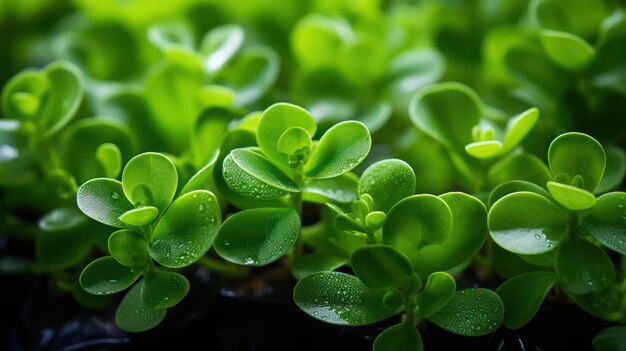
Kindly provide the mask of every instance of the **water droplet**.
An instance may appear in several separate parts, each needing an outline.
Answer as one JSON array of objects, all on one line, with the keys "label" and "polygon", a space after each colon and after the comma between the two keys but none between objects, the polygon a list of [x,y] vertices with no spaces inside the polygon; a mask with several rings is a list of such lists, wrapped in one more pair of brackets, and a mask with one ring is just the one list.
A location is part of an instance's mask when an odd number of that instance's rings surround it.
[{"label": "water droplet", "polygon": [[255,262],[255,261],[252,257],[248,257],[244,262],[244,264],[248,265],[256,263]]},{"label": "water droplet", "polygon": [[203,204],[199,204],[197,207],[199,212],[204,212],[206,208],[207,207]]},{"label": "water droplet", "polygon": [[224,241],[223,244],[225,246],[229,246],[230,244],[230,242],[228,241]]},{"label": "water droplet", "polygon": [[111,198],[114,200],[118,200],[120,197],[120,195],[116,192],[112,192],[111,194]]},{"label": "water droplet", "polygon": [[535,239],[540,240],[541,240],[541,236],[538,234],[534,234]]}]

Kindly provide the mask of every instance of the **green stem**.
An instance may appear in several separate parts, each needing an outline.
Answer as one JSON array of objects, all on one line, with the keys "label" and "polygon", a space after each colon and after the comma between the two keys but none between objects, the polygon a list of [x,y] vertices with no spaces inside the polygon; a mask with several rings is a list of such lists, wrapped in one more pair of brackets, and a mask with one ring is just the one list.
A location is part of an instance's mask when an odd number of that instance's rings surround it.
[{"label": "green stem", "polygon": [[[301,223],[302,223],[302,192],[298,192],[291,195],[292,207],[296,209]],[[301,238],[302,234],[300,232],[296,241],[294,245],[294,252],[296,256],[301,256],[304,252],[304,247],[303,242]],[[294,180],[300,187],[304,188],[304,175],[302,172],[302,167],[300,167],[294,171]]]},{"label": "green stem", "polygon": [[568,225],[568,233],[569,237],[573,240],[576,240],[578,231],[578,213],[576,212],[572,212],[569,214]]},{"label": "green stem", "polygon": [[207,256],[203,256],[195,263],[206,268],[210,271],[230,278],[239,279],[246,278],[249,274],[251,270],[247,267],[241,266],[219,261]]}]

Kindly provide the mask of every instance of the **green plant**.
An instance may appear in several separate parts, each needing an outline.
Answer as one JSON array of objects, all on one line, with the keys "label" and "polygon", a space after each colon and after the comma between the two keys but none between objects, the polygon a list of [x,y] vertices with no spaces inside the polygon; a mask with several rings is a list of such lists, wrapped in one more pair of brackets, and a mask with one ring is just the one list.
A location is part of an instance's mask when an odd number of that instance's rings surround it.
[{"label": "green plant", "polygon": [[495,189],[490,196],[489,227],[492,239],[504,249],[516,254],[524,260],[538,266],[539,272],[526,273],[510,279],[498,289],[505,303],[505,325],[510,328],[519,328],[531,319],[547,293],[557,281],[565,293],[584,310],[600,318],[613,321],[624,321],[622,303],[624,291],[623,277],[619,274],[604,247],[622,254],[626,252],[624,233],[626,194],[621,192],[612,192],[596,197],[593,193],[601,182],[605,171],[606,158],[604,148],[594,139],[582,133],[567,133],[559,136],[551,143],[548,154],[549,165],[554,180],[546,182],[545,187],[526,182],[518,181],[506,183]]}]

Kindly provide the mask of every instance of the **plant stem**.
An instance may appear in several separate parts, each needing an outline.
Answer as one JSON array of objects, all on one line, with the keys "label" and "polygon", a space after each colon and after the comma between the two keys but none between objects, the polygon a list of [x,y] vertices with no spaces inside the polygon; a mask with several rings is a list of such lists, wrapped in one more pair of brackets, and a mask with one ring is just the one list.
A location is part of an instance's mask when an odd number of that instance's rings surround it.
[{"label": "plant stem", "polygon": [[217,273],[221,275],[236,279],[241,279],[247,277],[250,272],[250,268],[246,267],[224,262],[219,261],[207,256],[203,256],[195,263],[208,269],[209,271]]}]

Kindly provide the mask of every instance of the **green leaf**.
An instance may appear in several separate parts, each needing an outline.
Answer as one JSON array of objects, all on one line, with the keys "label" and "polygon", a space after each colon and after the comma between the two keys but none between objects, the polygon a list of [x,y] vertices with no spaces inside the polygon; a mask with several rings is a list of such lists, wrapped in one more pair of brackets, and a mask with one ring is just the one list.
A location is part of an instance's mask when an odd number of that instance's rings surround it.
[{"label": "green leaf", "polygon": [[524,153],[518,154],[514,153],[496,163],[488,170],[488,178],[489,188],[494,188],[501,184],[509,181],[518,180],[527,181],[541,186],[545,186],[546,182],[553,180],[553,178],[548,167],[536,156]]},{"label": "green leaf", "polygon": [[288,163],[288,157],[280,153],[278,149],[278,141],[285,131],[294,127],[299,127],[305,130],[311,136],[315,135],[317,127],[315,121],[308,111],[298,106],[285,103],[278,103],[269,107],[264,111],[257,128],[256,139],[259,146],[266,156],[278,164],[286,167]]},{"label": "green leaf", "polygon": [[160,213],[164,212],[171,202],[176,192],[178,181],[178,176],[176,168],[170,159],[161,154],[155,153],[144,153],[136,156],[128,162],[123,171],[122,176],[122,182],[125,196],[136,206],[147,205],[156,207]]},{"label": "green leaf", "polygon": [[191,146],[195,161],[196,166],[200,168],[211,162],[215,156],[219,153],[219,149],[222,142],[229,129],[229,124],[234,120],[240,116],[236,113],[232,109],[220,106],[211,106],[201,111],[194,124],[191,141]]},{"label": "green leaf", "polygon": [[96,158],[100,163],[105,171],[104,176],[108,178],[117,178],[120,173],[122,169],[122,155],[120,150],[115,144],[109,143],[102,143],[96,150]]},{"label": "green leaf", "polygon": [[547,187],[555,201],[571,211],[581,211],[586,210],[594,206],[596,202],[595,196],[590,192],[580,188],[573,186],[551,181],[547,183]]},{"label": "green leaf", "polygon": [[540,35],[542,45],[549,57],[557,64],[567,69],[574,70],[580,70],[589,64],[595,56],[595,49],[583,39],[573,34],[549,30],[543,30]]},{"label": "green leaf", "polygon": [[410,323],[400,323],[386,329],[376,338],[373,347],[373,351],[395,351],[400,350],[423,351],[423,342],[420,334],[416,327]]},{"label": "green leaf", "polygon": [[505,311],[503,323],[506,328],[513,329],[517,329],[522,327],[528,323],[535,315],[539,309],[545,297],[554,285],[556,281],[555,273],[539,271],[525,273],[514,277],[501,284],[496,291],[504,303]]},{"label": "green leaf", "polygon": [[242,46],[244,39],[244,32],[242,27],[237,25],[230,24],[220,26],[213,29],[205,35],[200,45],[199,51],[204,57],[204,68],[206,72],[213,73],[218,71],[232,59]]},{"label": "green leaf", "polygon": [[603,330],[600,332],[593,338],[592,343],[593,349],[597,351],[626,351],[626,326],[615,326]]},{"label": "green leaf", "polygon": [[417,306],[416,313],[421,317],[428,317],[448,304],[455,295],[456,289],[456,283],[453,277],[449,274],[445,272],[434,272],[429,276],[424,289],[416,297]]},{"label": "green leaf", "polygon": [[607,247],[626,256],[626,193],[620,192],[613,192],[600,196],[597,200],[596,204],[589,214],[580,221],[580,226],[588,231],[594,238]]},{"label": "green leaf", "polygon": [[297,211],[289,208],[258,208],[239,212],[230,217],[224,222],[219,231],[218,238],[215,244],[215,250],[222,258],[230,262],[242,265],[263,266],[277,260],[293,247],[299,235],[301,225]]},{"label": "green leaf", "polygon": [[129,226],[119,220],[120,215],[134,208],[132,204],[126,199],[121,182],[112,179],[102,178],[98,178],[88,181],[80,186],[77,192],[77,204],[79,209],[87,216],[101,223],[118,228],[124,228]]},{"label": "green leaf", "polygon": [[623,319],[624,315],[621,310],[624,297],[624,293],[619,289],[611,288],[595,293],[590,293],[582,295],[573,294],[565,291],[570,299],[583,310],[591,315],[604,320],[614,322],[619,322]]},{"label": "green leaf", "polygon": [[106,256],[95,260],[85,267],[81,273],[79,281],[82,288],[90,294],[99,295],[110,295],[124,290],[131,286],[141,275],[141,270],[134,270],[121,264],[112,256]]},{"label": "green leaf", "polygon": [[313,151],[307,163],[304,167],[304,172],[306,176],[314,178],[330,178],[338,176],[353,169],[363,161],[369,153],[371,146],[371,138],[368,129],[362,123],[355,121],[348,121],[339,123],[329,129],[321,138],[318,145]]},{"label": "green leaf", "polygon": [[491,208],[488,215],[488,224],[491,236],[496,243],[505,249],[514,253],[532,255],[540,254],[553,250],[563,238],[567,231],[568,215],[549,200],[538,194],[524,191],[507,195],[496,202]]},{"label": "green leaf", "polygon": [[440,327],[454,333],[467,336],[479,336],[488,334],[496,330],[504,319],[504,306],[502,301],[498,295],[491,290],[480,288],[471,288],[457,291],[453,298],[449,303],[434,314],[428,317],[429,320]]},{"label": "green leaf", "polygon": [[81,212],[74,208],[68,207],[60,207],[62,208],[57,208],[48,213],[40,219],[38,225],[41,230],[45,232],[58,232],[71,230],[79,227],[87,222],[87,219]]},{"label": "green leaf", "polygon": [[195,190],[208,190],[212,192],[217,193],[217,186],[215,182],[214,176],[214,172],[216,164],[217,159],[215,158],[203,167],[194,175],[193,175],[181,190],[179,196]]},{"label": "green leaf", "polygon": [[517,180],[513,180],[501,184],[494,189],[489,195],[488,204],[491,207],[496,202],[503,197],[510,194],[523,191],[528,192],[532,192],[543,196],[549,199],[551,199],[550,193],[540,186],[530,182],[526,181]]},{"label": "green leaf", "polygon": [[614,284],[616,279],[616,270],[610,258],[601,248],[582,238],[565,240],[559,247],[555,259],[555,269],[559,282],[563,289],[573,294],[586,294],[601,291]]},{"label": "green leaf", "polygon": [[293,28],[291,32],[290,42],[294,56],[298,63],[304,67],[311,68],[336,65],[336,54],[341,49],[343,42],[342,35],[342,31],[349,30],[344,23],[339,20],[332,19],[316,14],[312,14],[301,19]]},{"label": "green leaf", "polygon": [[397,159],[387,159],[375,163],[370,166],[364,171],[359,180],[358,191],[359,195],[368,194],[374,199],[374,206],[373,210],[379,210],[383,212],[387,212],[399,201],[414,194],[415,190],[416,182],[415,174],[410,166],[404,161]]},{"label": "green leaf", "polygon": [[108,240],[108,249],[112,256],[121,264],[128,267],[135,268],[138,266],[143,266],[149,263],[148,246],[148,242],[142,234],[133,230],[123,229],[112,233]]},{"label": "green leaf", "polygon": [[383,242],[397,249],[405,254],[410,258],[414,260],[419,249],[427,245],[439,243],[443,242],[449,235],[452,229],[452,214],[450,209],[446,202],[436,196],[423,194],[411,196],[404,199],[397,203],[389,212],[383,228]]},{"label": "green leaf", "polygon": [[144,281],[142,280],[131,289],[122,300],[115,314],[115,321],[118,327],[124,331],[133,333],[146,331],[155,327],[163,320],[166,314],[167,310],[163,309],[158,310],[146,307],[142,301],[141,294],[143,289]]},{"label": "green leaf", "polygon": [[329,255],[318,252],[313,252],[313,253],[301,255],[296,255],[290,263],[290,270],[296,279],[300,280],[309,275],[320,272],[328,272],[336,270],[338,268],[343,266],[349,262],[348,258],[339,256]]},{"label": "green leaf", "polygon": [[450,233],[443,242],[430,244],[421,248],[414,257],[413,261],[416,272],[425,278],[434,272],[452,269],[475,255],[483,245],[487,235],[486,210],[482,202],[466,193],[452,192],[439,196],[448,206],[451,212],[452,228]]},{"label": "green leaf", "polygon": [[384,245],[369,245],[353,252],[350,260],[352,268],[356,275],[368,288],[375,289],[390,288],[394,287],[398,288],[402,288],[408,279],[412,278],[413,272],[413,266],[409,259],[403,254],[392,247]]},{"label": "green leaf", "polygon": [[[42,265],[46,271],[60,270],[65,268],[69,268],[81,263],[89,254],[98,236],[92,232],[93,228],[94,223],[84,223],[89,221],[86,217],[79,213],[82,220],[74,226],[62,229],[55,225],[60,230],[50,231],[43,231],[36,234],[35,241],[35,255],[38,264]],[[46,216],[56,216],[61,214],[55,210]],[[86,232],[92,235],[85,235]],[[57,220],[63,220],[61,217]]]},{"label": "green leaf", "polygon": [[354,174],[349,172],[333,178],[321,179],[306,178],[302,198],[306,202],[312,202],[322,204],[329,202],[344,203],[350,203],[357,200],[357,186],[359,178]]},{"label": "green leaf", "polygon": [[167,52],[175,48],[190,49],[194,47],[194,38],[190,28],[184,22],[174,22],[170,23],[161,23],[151,26],[148,30],[148,40],[155,46],[162,51]]},{"label": "green leaf", "polygon": [[286,130],[281,136],[278,141],[277,148],[280,153],[289,157],[288,163],[291,168],[296,168],[306,163],[312,147],[311,135],[309,135],[307,131],[299,127],[293,127]]},{"label": "green leaf", "polygon": [[152,206],[143,206],[130,210],[124,213],[119,217],[120,221],[132,226],[140,227],[151,224],[157,217],[159,212],[157,208]]},{"label": "green leaf", "polygon": [[196,190],[185,194],[176,199],[158,222],[152,234],[150,246],[150,256],[159,263],[164,266],[172,268],[179,268],[191,265],[206,253],[215,239],[221,220],[221,212],[216,198],[211,192],[204,190]]},{"label": "green leaf", "polygon": [[527,135],[535,125],[539,117],[540,113],[539,109],[533,107],[515,116],[508,121],[506,126],[505,133],[502,143],[503,143],[501,153],[506,153],[514,149]]},{"label": "green leaf", "polygon": [[585,134],[572,132],[563,134],[554,139],[549,148],[548,155],[548,160],[551,172],[555,177],[562,173],[566,175],[571,179],[579,175],[582,177],[584,183],[582,187],[589,192],[593,192],[601,181],[604,173],[606,162],[606,156],[603,148],[595,139]]},{"label": "green leaf", "polygon": [[472,135],[472,128],[479,123],[482,112],[480,99],[472,89],[461,83],[449,82],[433,84],[419,90],[412,99],[409,106],[409,113],[412,121],[418,128],[448,148],[457,152],[461,152],[467,144],[473,142]]},{"label": "green leaf", "polygon": [[502,142],[495,140],[489,140],[483,141],[473,142],[465,146],[465,151],[470,155],[475,158],[480,159],[489,159],[494,157],[502,153],[503,146]]},{"label": "green leaf", "polygon": [[339,325],[362,325],[371,324],[387,318],[397,313],[397,311],[387,309],[383,304],[383,300],[386,290],[368,288],[356,277],[348,274],[336,272],[320,272],[308,276],[298,282],[294,289],[293,299],[297,306],[310,316],[327,323]]},{"label": "green leaf", "polygon": [[178,273],[152,270],[145,276],[141,290],[141,299],[145,307],[151,309],[160,310],[170,308],[176,305],[187,295],[190,286],[188,280],[182,275]]},{"label": "green leaf", "polygon": [[606,167],[603,178],[595,191],[596,194],[601,194],[614,189],[620,186],[625,177],[626,171],[626,153],[620,147],[610,146],[605,149],[607,158]]},{"label": "green leaf", "polygon": [[301,192],[302,188],[291,179],[286,174],[264,157],[253,151],[246,149],[235,149],[224,159],[223,166],[223,176],[226,183],[235,193],[248,198],[253,198],[267,200],[283,196],[290,192],[294,193]]},{"label": "green leaf", "polygon": [[274,84],[279,74],[280,68],[280,59],[276,52],[267,46],[257,46],[244,49],[241,53],[228,68],[220,72],[224,85],[236,91],[236,95],[234,103],[235,107],[242,107],[253,103],[262,97]]}]

